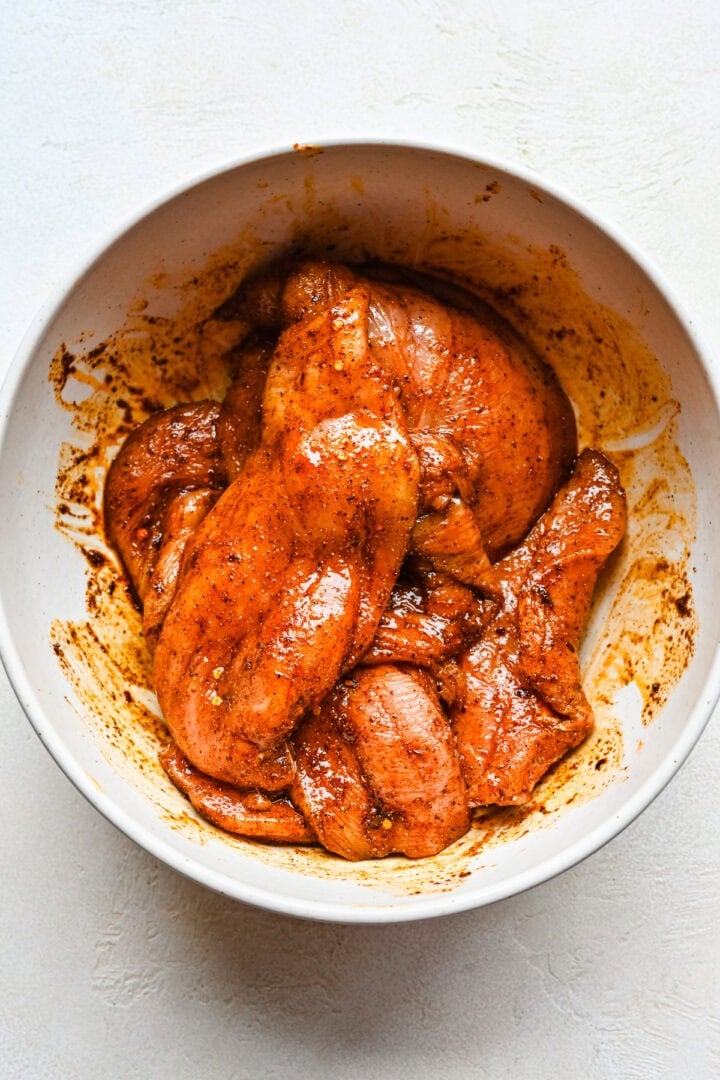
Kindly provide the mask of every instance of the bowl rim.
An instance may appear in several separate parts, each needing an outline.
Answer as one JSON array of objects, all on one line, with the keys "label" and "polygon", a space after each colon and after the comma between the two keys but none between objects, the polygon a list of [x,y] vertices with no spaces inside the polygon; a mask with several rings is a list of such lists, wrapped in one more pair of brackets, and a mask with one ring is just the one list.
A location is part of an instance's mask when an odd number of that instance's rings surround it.
[{"label": "bowl rim", "polygon": [[[312,920],[341,923],[384,923],[422,920],[483,907],[540,885],[583,861],[624,830],[657,797],[681,767],[702,734],[720,698],[720,645],[718,641],[701,693],[668,754],[620,809],[561,851],[495,885],[487,886],[480,892],[459,890],[421,895],[401,903],[366,904],[321,901],[287,896],[237,879],[215,869],[204,867],[152,832],[91,781],[55,731],[28,678],[13,639],[3,596],[0,590],[0,657],[17,699],[39,739],[65,775],[96,810],[142,848],[184,876],[219,893],[266,910]],[[127,234],[165,205],[212,180],[243,167],[305,150],[382,149],[416,151],[450,157],[495,171],[546,193],[606,235],[610,241],[636,264],[663,297],[690,341],[720,409],[720,377],[690,316],[662,274],[628,237],[600,214],[535,171],[479,152],[475,148],[406,139],[357,137],[328,139],[261,149],[219,163],[179,183],[145,203],[95,243],[55,287],[32,320],[13,355],[0,389],[0,459],[4,450],[13,405],[28,368],[47,330],[77,287]]]}]

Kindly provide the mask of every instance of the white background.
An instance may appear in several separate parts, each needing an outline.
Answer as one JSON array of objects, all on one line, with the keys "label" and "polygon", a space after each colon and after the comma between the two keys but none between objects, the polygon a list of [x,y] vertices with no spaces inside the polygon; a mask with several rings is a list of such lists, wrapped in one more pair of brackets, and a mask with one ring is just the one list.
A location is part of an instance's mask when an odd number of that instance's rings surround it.
[{"label": "white background", "polygon": [[[368,928],[308,924],[246,908],[181,879],[114,830],[77,794],[43,750],[0,673],[0,960],[0,1075],[4,1078],[413,1078],[714,1078],[720,1076],[720,836],[718,805],[720,729],[715,719],[679,776],[635,824],[600,853],[555,881],[493,907],[429,923]],[[96,242],[164,191],[217,164],[265,148],[346,136],[414,138],[462,147],[535,170],[620,226],[665,274],[714,354],[720,358],[720,10],[714,0],[568,0],[475,2],[456,0],[46,0],[0,0],[0,120],[2,133],[0,223],[0,375],[44,297]]]}]

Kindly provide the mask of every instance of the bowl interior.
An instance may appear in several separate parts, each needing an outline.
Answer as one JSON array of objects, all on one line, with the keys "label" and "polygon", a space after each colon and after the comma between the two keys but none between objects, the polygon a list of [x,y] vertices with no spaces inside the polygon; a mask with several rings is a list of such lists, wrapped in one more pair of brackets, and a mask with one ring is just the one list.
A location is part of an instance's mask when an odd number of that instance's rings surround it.
[{"label": "bowl interior", "polygon": [[[712,599],[720,559],[710,531],[720,509],[720,426],[716,390],[686,325],[652,276],[618,240],[569,203],[525,176],[440,150],[374,144],[299,148],[232,167],[168,199],[106,247],[30,330],[4,388],[0,484],[7,513],[0,539],[3,656],[19,698],[50,752],[84,794],[129,835],[172,866],[229,895],[293,914],[351,921],[419,918],[487,903],[525,888],[574,863],[620,830],[660,789],[688,753],[717,699],[720,611]],[[414,863],[400,858],[355,866],[310,850],[271,848],[229,838],[198,819],[167,781],[154,758],[161,732],[136,616],[118,584],[117,566],[104,544],[99,512],[103,470],[118,441],[123,401],[137,419],[144,406],[221,392],[223,373],[217,359],[222,333],[210,315],[251,268],[281,253],[312,250],[353,262],[376,260],[406,264],[471,286],[502,312],[556,368],[577,409],[581,439],[610,453],[620,466],[630,497],[631,525],[624,547],[603,578],[583,648],[586,687],[597,713],[597,732],[542,784],[530,808],[490,812],[457,844],[436,858]]]}]

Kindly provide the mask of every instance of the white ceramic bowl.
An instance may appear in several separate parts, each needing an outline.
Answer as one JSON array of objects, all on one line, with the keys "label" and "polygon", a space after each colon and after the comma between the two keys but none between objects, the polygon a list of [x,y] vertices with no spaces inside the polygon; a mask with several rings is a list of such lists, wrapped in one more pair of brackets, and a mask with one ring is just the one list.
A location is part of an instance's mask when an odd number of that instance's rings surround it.
[{"label": "white ceramic bowl", "polygon": [[[441,149],[378,143],[301,147],[230,166],[165,199],[105,245],[36,320],[19,350],[2,391],[0,477],[4,518],[0,541],[0,632],[4,663],[22,705],[49,752],[81,792],[125,833],[169,865],[219,892],[275,910],[318,919],[375,922],[423,918],[483,905],[535,885],[582,859],[620,831],[657,794],[686,757],[711,713],[719,692],[720,605],[714,599],[720,561],[713,525],[720,517],[720,426],[717,383],[685,319],[652,269],[614,231],[530,175]],[[180,395],[172,380],[158,380],[154,357],[159,349],[193,381],[201,370],[213,390],[215,337],[206,330],[187,368],[197,324],[252,266],[288,249],[329,250],[336,258],[397,260],[470,282],[495,304],[556,366],[578,409],[582,439],[607,449],[621,465],[630,494],[631,534],[603,580],[583,651],[586,683],[598,717],[597,733],[542,785],[531,809],[491,814],[446,854],[415,864],[401,858],[354,866],[317,852],[265,847],[226,837],[197,818],[154,762],[159,732],[134,616],[106,554],[97,509],[109,446],[95,444],[96,430],[117,428],[119,384],[149,383],[124,387],[137,410],[143,393],[168,401]],[[134,368],[107,384],[117,350],[129,350]]]}]

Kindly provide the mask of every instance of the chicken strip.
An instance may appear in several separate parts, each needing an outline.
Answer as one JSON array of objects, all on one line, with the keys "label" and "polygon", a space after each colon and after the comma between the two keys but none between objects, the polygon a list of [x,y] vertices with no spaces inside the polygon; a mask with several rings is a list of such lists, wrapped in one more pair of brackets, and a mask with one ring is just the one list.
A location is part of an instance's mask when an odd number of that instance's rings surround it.
[{"label": "chicken strip", "polygon": [[358,668],[341,681],[316,715],[306,719],[294,737],[297,771],[290,793],[322,844],[329,850],[351,860],[383,857],[395,851],[416,859],[439,852],[467,831],[470,822],[467,795],[450,726],[440,707],[429,679],[417,670],[387,665],[369,668]]},{"label": "chicken strip", "polygon": [[523,803],[549,767],[582,741],[593,725],[593,714],[582,687],[577,648],[599,572],[623,536],[626,516],[625,497],[615,468],[601,453],[587,450],[580,455],[574,473],[524,542],[497,565],[503,593],[481,639],[461,658],[460,668],[464,676],[464,692],[450,711],[472,806]]},{"label": "chicken strip", "polygon": [[419,468],[391,382],[370,354],[367,341],[368,297],[365,289],[353,289],[336,302],[289,327],[280,337],[264,388],[261,443],[192,536],[185,555],[180,581],[160,634],[154,661],[155,686],[171,733],[184,755],[202,772],[239,787],[266,786],[256,778],[261,765],[283,753],[286,740],[306,710],[319,704],[342,672],[351,668],[370,645],[405,555],[417,511]]}]

